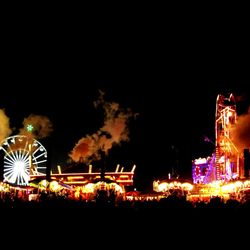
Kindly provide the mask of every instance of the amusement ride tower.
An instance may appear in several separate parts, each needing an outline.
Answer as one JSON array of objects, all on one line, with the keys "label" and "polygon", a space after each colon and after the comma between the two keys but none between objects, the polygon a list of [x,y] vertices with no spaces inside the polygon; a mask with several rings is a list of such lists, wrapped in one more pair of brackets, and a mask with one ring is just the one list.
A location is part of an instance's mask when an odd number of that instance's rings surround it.
[{"label": "amusement ride tower", "polygon": [[233,127],[237,121],[236,103],[233,94],[231,94],[227,97],[223,95],[219,94],[216,101],[215,126],[215,144],[216,148],[215,155],[215,180],[225,180],[225,181],[241,177],[242,174],[240,170],[240,164],[239,160],[240,155],[237,148],[232,141],[232,137],[231,132]]}]

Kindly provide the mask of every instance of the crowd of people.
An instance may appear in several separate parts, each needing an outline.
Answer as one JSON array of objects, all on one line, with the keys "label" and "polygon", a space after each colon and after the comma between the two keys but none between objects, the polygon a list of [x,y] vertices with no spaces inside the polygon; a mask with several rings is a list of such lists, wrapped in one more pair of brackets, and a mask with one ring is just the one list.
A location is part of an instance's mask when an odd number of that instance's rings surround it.
[{"label": "crowd of people", "polygon": [[92,210],[90,209],[102,208],[115,210],[144,211],[157,211],[172,210],[193,211],[226,210],[242,211],[243,210],[250,207],[250,200],[246,200],[243,202],[233,199],[224,200],[223,198],[217,196],[212,198],[208,201],[200,200],[190,201],[184,196],[171,195],[158,199],[145,199],[141,200],[137,199],[126,199],[126,195],[118,195],[114,192],[107,193],[105,190],[100,190],[90,199],[85,199],[80,196],[76,199],[72,192],[68,191],[58,193],[54,192],[47,192],[43,191],[38,194],[29,193],[22,190],[17,190],[13,189],[6,192],[0,192],[0,209],[53,209],[51,208],[60,209],[68,209],[75,208],[84,210],[85,209]]}]

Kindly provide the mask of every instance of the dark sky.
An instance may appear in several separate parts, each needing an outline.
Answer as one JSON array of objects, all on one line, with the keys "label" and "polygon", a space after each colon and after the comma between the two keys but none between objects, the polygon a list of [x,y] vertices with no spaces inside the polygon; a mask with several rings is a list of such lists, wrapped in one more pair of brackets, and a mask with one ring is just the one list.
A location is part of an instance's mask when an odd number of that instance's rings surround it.
[{"label": "dark sky", "polygon": [[202,141],[205,134],[214,140],[214,125],[215,103],[217,94],[231,92],[241,96],[246,96],[246,100],[240,104],[245,112],[249,99],[249,64],[247,47],[245,43],[244,34],[237,35],[225,28],[221,33],[219,27],[214,31],[205,26],[201,29],[191,28],[183,23],[173,30],[165,29],[163,24],[155,28],[135,25],[127,29],[125,25],[111,31],[101,28],[88,34],[85,29],[69,28],[63,25],[53,26],[46,30],[40,25],[34,29],[23,29],[17,25],[13,27],[10,37],[6,35],[2,61],[1,76],[0,107],[5,110],[15,134],[22,125],[22,120],[30,114],[45,115],[52,121],[54,130],[44,143],[50,143],[51,147],[53,165],[59,164],[66,169],[68,154],[80,138],[93,133],[103,125],[102,111],[94,108],[93,103],[98,97],[98,89],[104,90],[107,101],[117,102],[124,108],[130,108],[139,115],[129,123],[130,140],[112,148],[106,160],[111,171],[119,163],[129,170],[136,163],[135,185],[141,188],[151,188],[153,179],[166,176],[174,166],[183,178],[191,178],[191,162],[194,157],[205,156],[213,151],[213,145]]}]

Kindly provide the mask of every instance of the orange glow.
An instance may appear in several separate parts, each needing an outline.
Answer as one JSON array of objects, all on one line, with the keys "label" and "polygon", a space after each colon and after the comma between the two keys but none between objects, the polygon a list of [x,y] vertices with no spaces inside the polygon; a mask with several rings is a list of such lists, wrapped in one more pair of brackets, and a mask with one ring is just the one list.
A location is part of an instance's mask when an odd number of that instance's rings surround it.
[{"label": "orange glow", "polygon": [[120,175],[120,178],[128,178],[130,176],[126,175]]},{"label": "orange glow", "polygon": [[84,179],[84,177],[82,176],[68,176],[67,179],[69,180],[80,179]]},{"label": "orange glow", "polygon": [[85,184],[88,182],[86,181],[64,181],[64,183],[69,184]]}]

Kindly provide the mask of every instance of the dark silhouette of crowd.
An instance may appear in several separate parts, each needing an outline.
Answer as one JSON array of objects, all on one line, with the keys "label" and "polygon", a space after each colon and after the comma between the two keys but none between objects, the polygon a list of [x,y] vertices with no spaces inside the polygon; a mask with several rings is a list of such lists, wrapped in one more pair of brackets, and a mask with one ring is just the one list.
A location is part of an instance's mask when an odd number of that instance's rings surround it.
[{"label": "dark silhouette of crowd", "polygon": [[31,199],[29,194],[20,194],[17,192],[9,192],[1,193],[0,202],[0,209],[77,209],[82,210],[107,209],[119,211],[129,211],[137,213],[141,211],[159,212],[174,211],[187,211],[200,213],[206,211],[206,212],[215,210],[232,211],[241,213],[242,211],[250,209],[250,199],[242,202],[232,199],[225,200],[220,197],[213,197],[208,201],[199,200],[191,201],[186,199],[186,196],[182,196],[170,195],[166,197],[158,199],[153,199],[149,200],[145,199],[140,200],[136,199],[129,200],[124,198],[124,196],[117,196],[113,193],[107,196],[105,192],[100,190],[92,200],[83,199],[80,197],[79,199],[75,199],[68,195],[59,195],[54,192],[42,192]]}]

